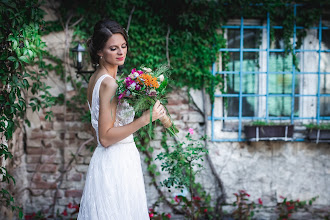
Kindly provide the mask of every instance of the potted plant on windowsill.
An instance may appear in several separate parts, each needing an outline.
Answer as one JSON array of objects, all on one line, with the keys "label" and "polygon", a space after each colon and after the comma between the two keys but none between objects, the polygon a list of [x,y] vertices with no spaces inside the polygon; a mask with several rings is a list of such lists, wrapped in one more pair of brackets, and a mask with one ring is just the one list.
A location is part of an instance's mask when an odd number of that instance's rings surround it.
[{"label": "potted plant on windowsill", "polygon": [[256,121],[249,125],[245,125],[244,128],[244,132],[246,136],[247,139],[251,141],[268,140],[276,140],[291,141],[293,136],[293,131],[294,125],[282,124],[278,124],[271,122],[270,123],[262,121]]},{"label": "potted plant on windowsill", "polygon": [[330,142],[330,124],[318,124],[320,125],[314,124],[309,124],[304,126],[307,128],[307,137],[310,141],[318,143],[321,142]]}]

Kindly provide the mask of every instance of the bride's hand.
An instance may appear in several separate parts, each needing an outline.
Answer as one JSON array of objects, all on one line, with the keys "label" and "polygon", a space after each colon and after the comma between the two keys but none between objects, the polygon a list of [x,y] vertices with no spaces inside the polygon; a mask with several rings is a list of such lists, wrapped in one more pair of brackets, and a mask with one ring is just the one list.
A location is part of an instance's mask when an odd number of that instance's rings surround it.
[{"label": "bride's hand", "polygon": [[[158,99],[153,107],[152,117],[152,121],[154,121],[163,117],[166,115],[166,111],[165,107],[161,104],[159,100]],[[150,110],[148,110],[143,113],[142,117],[144,117],[146,124],[149,124],[150,120]]]}]

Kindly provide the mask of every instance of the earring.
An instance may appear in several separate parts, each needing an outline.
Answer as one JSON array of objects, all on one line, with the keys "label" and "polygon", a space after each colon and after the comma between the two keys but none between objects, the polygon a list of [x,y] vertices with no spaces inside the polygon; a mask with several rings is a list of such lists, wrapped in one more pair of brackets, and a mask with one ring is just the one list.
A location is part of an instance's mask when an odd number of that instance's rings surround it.
[{"label": "earring", "polygon": [[100,56],[100,60],[101,59],[104,57]]}]

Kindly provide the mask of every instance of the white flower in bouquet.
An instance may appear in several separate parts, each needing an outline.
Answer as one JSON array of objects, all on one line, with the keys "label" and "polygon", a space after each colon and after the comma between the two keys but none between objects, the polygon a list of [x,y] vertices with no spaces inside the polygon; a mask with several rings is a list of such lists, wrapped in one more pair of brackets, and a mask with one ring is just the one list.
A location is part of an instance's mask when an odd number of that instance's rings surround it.
[{"label": "white flower in bouquet", "polygon": [[134,74],[134,79],[138,77],[139,75],[139,73],[138,72],[134,72],[133,76]]},{"label": "white flower in bouquet", "polygon": [[152,71],[152,69],[151,68],[143,67],[142,70],[146,73],[151,73]]},{"label": "white flower in bouquet", "polygon": [[164,78],[164,75],[162,74],[157,78],[161,81],[159,82],[163,82]]}]

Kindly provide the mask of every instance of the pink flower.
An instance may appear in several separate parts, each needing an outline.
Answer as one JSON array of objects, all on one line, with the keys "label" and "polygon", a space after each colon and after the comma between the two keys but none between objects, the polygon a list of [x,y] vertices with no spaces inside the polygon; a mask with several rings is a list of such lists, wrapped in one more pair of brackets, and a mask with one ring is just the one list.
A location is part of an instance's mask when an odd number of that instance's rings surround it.
[{"label": "pink flower", "polygon": [[171,218],[171,214],[169,212],[166,216],[166,217]]},{"label": "pink flower", "polygon": [[139,70],[137,71],[140,75],[143,74],[143,71]]},{"label": "pink flower", "polygon": [[134,79],[133,81],[130,77],[128,77],[125,79],[126,87],[129,87],[133,82],[134,84]]},{"label": "pink flower", "polygon": [[240,190],[240,193],[245,195],[249,197],[250,197],[250,193],[249,195],[245,190]]},{"label": "pink flower", "polygon": [[62,213],[63,216],[68,216],[68,214],[66,210],[65,209]]},{"label": "pink flower", "polygon": [[178,203],[180,203],[181,199],[177,196],[175,196],[174,200]]},{"label": "pink flower", "polygon": [[133,75],[136,71],[137,73],[136,68],[135,68],[134,69],[133,68],[131,72]]},{"label": "pink flower", "polygon": [[293,206],[289,206],[288,209],[289,210],[291,210],[295,208],[294,205]]},{"label": "pink flower", "polygon": [[198,196],[194,197],[193,196],[193,200],[201,201],[200,200],[202,199]]},{"label": "pink flower", "polygon": [[194,132],[194,129],[193,128],[189,128],[189,132],[192,136]]},{"label": "pink flower", "polygon": [[123,99],[124,94],[125,93],[121,93],[118,97],[119,101],[122,97]]},{"label": "pink flower", "polygon": [[151,218],[155,215],[153,213],[149,213],[149,217]]},{"label": "pink flower", "polygon": [[258,200],[258,203],[261,205],[263,205],[263,202],[260,197]]}]

